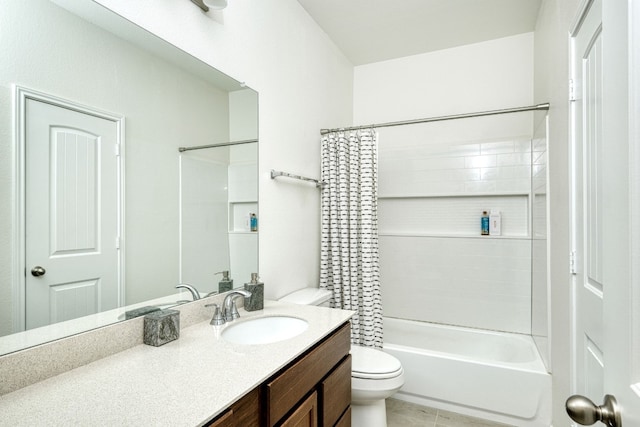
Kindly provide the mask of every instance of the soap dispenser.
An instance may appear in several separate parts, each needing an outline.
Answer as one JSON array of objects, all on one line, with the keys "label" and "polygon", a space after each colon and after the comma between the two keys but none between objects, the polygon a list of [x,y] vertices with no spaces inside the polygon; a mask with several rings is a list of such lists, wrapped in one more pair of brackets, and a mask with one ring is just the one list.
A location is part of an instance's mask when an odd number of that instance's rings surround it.
[{"label": "soap dispenser", "polygon": [[233,289],[233,279],[230,279],[229,275],[229,271],[221,271],[214,274],[222,274],[223,276],[222,280],[219,283],[218,293],[221,293],[229,291]]},{"label": "soap dispenser", "polygon": [[251,273],[251,280],[249,283],[245,283],[244,289],[251,292],[251,296],[244,299],[244,307],[246,311],[251,311],[262,310],[264,305],[264,283],[259,281],[258,280],[258,273]]}]

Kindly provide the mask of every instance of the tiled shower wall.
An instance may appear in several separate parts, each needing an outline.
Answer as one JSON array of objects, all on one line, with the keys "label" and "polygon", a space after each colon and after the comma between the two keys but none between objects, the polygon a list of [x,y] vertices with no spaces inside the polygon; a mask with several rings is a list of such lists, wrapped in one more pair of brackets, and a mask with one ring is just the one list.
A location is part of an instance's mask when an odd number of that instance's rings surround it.
[{"label": "tiled shower wall", "polygon": [[[518,113],[508,115],[381,129],[379,133],[379,204],[380,272],[385,316],[479,328],[531,334],[531,231],[532,113]],[[480,221],[483,210],[500,209],[502,216],[502,236],[480,236]]]}]

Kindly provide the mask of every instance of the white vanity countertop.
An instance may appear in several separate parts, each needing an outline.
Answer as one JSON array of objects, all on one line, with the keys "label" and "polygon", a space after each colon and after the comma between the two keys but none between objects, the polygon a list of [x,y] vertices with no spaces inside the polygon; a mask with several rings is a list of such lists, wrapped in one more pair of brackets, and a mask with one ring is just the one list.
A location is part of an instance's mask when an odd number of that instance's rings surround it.
[{"label": "white vanity countertop", "polygon": [[309,322],[308,329],[296,337],[275,343],[258,345],[244,345],[228,343],[218,337],[225,326],[215,327],[203,322],[181,330],[179,339],[159,347],[140,345],[57,376],[40,382],[0,397],[0,426],[70,425],[139,426],[198,426],[208,421],[349,319],[354,313],[350,311],[266,301],[264,310],[250,312],[240,309],[241,317],[237,322],[257,316],[284,315],[302,318]]}]

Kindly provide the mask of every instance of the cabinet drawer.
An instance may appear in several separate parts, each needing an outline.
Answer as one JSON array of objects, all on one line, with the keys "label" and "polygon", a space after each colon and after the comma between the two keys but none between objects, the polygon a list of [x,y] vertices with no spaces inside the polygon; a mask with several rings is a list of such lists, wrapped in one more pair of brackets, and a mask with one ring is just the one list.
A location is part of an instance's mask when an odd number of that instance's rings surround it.
[{"label": "cabinet drawer", "polygon": [[233,418],[233,411],[234,410],[230,409],[222,415],[218,417],[215,421],[206,424],[205,423],[206,427],[229,427],[235,425]]},{"label": "cabinet drawer", "polygon": [[292,365],[284,372],[270,382],[266,384],[266,405],[268,425],[273,426],[298,402],[323,379],[328,372],[350,352],[350,323],[345,323],[337,331]]},{"label": "cabinet drawer", "polygon": [[322,416],[322,425],[326,427],[334,426],[343,413],[350,404],[351,398],[351,355],[348,355],[320,384]]},{"label": "cabinet drawer", "polygon": [[205,424],[206,427],[256,427],[260,425],[260,414],[261,410],[260,397],[260,392],[259,388],[255,388],[244,396],[238,401],[231,406],[231,408],[211,422]]}]

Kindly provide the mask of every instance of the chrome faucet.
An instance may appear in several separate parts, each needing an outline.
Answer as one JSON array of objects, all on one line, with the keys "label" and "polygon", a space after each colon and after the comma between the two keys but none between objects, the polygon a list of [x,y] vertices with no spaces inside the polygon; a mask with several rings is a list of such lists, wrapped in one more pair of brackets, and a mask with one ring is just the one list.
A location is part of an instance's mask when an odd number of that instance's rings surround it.
[{"label": "chrome faucet", "polygon": [[181,283],[174,288],[178,289],[183,288],[189,290],[192,295],[194,301],[197,300],[201,299],[201,298],[200,294],[196,288],[189,284],[183,283]]},{"label": "chrome faucet", "polygon": [[229,322],[234,320],[240,316],[235,303],[235,299],[240,296],[248,297],[251,296],[251,292],[239,289],[231,292],[227,294],[224,300],[223,305],[223,316],[225,321]]}]

